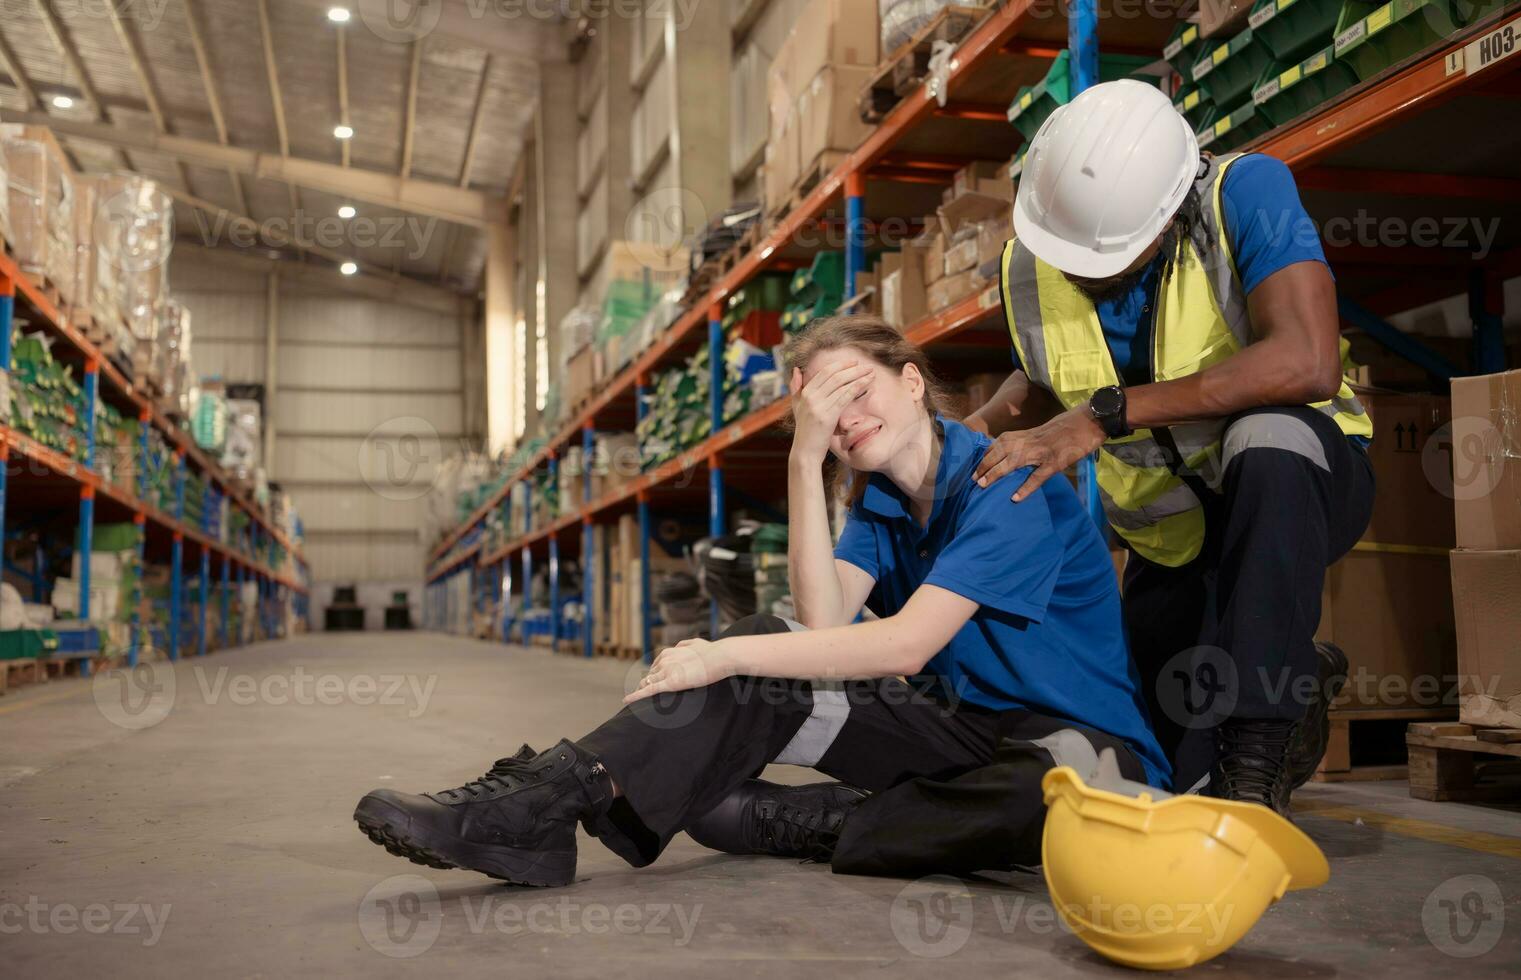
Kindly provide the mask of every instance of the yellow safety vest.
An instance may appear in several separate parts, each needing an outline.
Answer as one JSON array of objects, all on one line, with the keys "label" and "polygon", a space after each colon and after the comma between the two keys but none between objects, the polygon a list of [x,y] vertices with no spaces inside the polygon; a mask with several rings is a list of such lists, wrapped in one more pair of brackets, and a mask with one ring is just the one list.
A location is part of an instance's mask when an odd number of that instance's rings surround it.
[{"label": "yellow safety vest", "polygon": [[[1185,565],[1200,553],[1205,536],[1204,511],[1193,485],[1218,493],[1222,474],[1223,418],[1137,431],[1126,437],[1107,441],[1099,452],[1095,471],[1108,522],[1142,557],[1170,568]],[[1245,348],[1253,339],[1246,301],[1223,225],[1221,195],[1225,173],[1240,153],[1211,159],[1206,173],[1195,182],[1210,243],[1201,255],[1200,245],[1190,239],[1160,286],[1153,332],[1152,380],[1167,381],[1199,372]],[[1084,404],[1098,388],[1122,384],[1093,303],[1058,271],[1012,239],[1004,249],[1000,285],[1010,332],[1024,370],[1033,382],[1051,391],[1066,408]],[[1372,437],[1371,422],[1345,378],[1335,398],[1311,406],[1332,417],[1345,434]]]}]

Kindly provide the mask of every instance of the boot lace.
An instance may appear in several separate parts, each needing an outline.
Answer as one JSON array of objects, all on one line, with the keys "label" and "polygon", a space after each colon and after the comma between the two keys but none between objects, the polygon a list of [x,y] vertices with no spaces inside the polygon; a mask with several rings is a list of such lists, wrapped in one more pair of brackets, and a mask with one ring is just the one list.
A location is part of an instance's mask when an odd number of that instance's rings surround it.
[{"label": "boot lace", "polygon": [[1260,802],[1275,809],[1280,807],[1285,788],[1287,753],[1295,729],[1291,722],[1269,721],[1234,721],[1218,729],[1220,751],[1218,769],[1222,782],[1220,789],[1225,798]]},{"label": "boot lace", "polygon": [[822,858],[831,855],[838,840],[838,833],[845,816],[843,811],[824,808],[807,808],[780,802],[772,813],[760,812],[761,830],[766,840],[787,851],[811,858]]},{"label": "boot lace", "polygon": [[508,790],[539,778],[542,772],[530,767],[533,757],[520,754],[497,760],[484,775],[457,788],[441,791],[436,795],[449,798],[452,803],[466,799],[478,799],[487,794],[503,790]]}]

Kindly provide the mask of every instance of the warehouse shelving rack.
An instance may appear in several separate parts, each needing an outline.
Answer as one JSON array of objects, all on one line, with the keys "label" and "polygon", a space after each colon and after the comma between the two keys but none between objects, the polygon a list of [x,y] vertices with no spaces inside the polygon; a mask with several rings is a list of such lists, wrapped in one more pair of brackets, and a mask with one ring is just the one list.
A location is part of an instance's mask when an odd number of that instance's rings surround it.
[{"label": "warehouse shelving rack", "polygon": [[[56,339],[53,356],[77,369],[83,382],[86,417],[92,417],[98,400],[140,420],[140,456],[135,493],[106,480],[94,466],[95,425],[87,423],[85,455],[82,462],[42,445],[6,424],[0,422],[0,541],[4,540],[8,522],[27,521],[38,526],[78,531],[78,552],[89,555],[96,521],[135,523],[138,558],[169,559],[171,576],[166,652],[172,661],[184,652],[185,571],[187,564],[199,572],[195,654],[205,655],[213,565],[220,580],[221,646],[228,646],[230,588],[254,580],[259,598],[256,612],[263,637],[272,636],[287,604],[304,620],[308,615],[310,569],[294,544],[154,402],[135,391],[132,382],[60,311],[41,284],[18,267],[10,255],[0,253],[0,370],[10,372],[12,325],[17,314]],[[210,534],[209,513],[196,525],[185,520],[185,483],[193,469],[250,518],[240,541],[226,545]],[[162,432],[175,460],[175,501],[172,513],[148,503],[146,456],[148,425]],[[90,561],[80,561],[80,622],[90,619]],[[137,665],[141,633],[138,606],[135,601],[127,665]],[[276,547],[294,556],[296,575],[284,574],[273,568]],[[91,651],[73,651],[81,656],[81,672],[88,675]],[[63,517],[77,500],[77,524]],[[33,570],[35,591],[42,589],[41,567]]]},{"label": "warehouse shelving rack", "polygon": [[[1069,18],[1031,0],[1014,0],[995,9],[957,48],[947,87],[953,98],[941,107],[923,87],[910,92],[860,144],[656,342],[611,380],[487,501],[440,542],[430,555],[424,621],[432,629],[447,623],[447,580],[471,574],[473,602],[491,588],[499,591],[506,640],[515,557],[528,592],[535,553],[548,556],[551,595],[557,594],[560,544],[586,550],[589,573],[591,528],[634,510],[638,515],[643,562],[644,658],[651,658],[649,555],[654,508],[706,510],[712,534],[726,529],[725,493],[742,480],[755,497],[784,492],[786,442],[776,429],[787,408],[787,396],[725,426],[715,403],[711,436],[664,464],[537,529],[528,525],[531,502],[516,522],[524,531],[488,553],[482,546],[482,523],[496,509],[512,528],[511,488],[547,468],[578,438],[588,447],[598,426],[626,432],[643,413],[649,377],[707,342],[715,392],[721,389],[722,302],[768,266],[799,259],[798,234],[828,224],[826,213],[843,195],[848,293],[864,264],[866,242],[880,218],[930,212],[954,170],[975,159],[1009,160],[1020,138],[1004,122],[1004,107],[1018,86],[1038,81],[1065,40],[1079,72],[1095,78],[1097,50],[1160,53],[1173,22],[1112,16],[1090,0],[1073,0]],[[1493,251],[1480,263],[1466,251],[1357,243],[1326,246],[1338,283],[1343,321],[1440,376],[1463,372],[1382,318],[1467,291],[1474,329],[1474,372],[1503,370],[1502,283],[1521,272],[1521,181],[1513,176],[1521,139],[1512,123],[1521,88],[1521,5],[1509,0],[1472,19],[1467,28],[1239,148],[1276,155],[1294,168],[1308,209],[1318,217],[1377,209],[1445,221],[1462,218],[1464,202],[1479,201],[1499,222]],[[996,284],[912,325],[905,334],[954,371],[1007,346]],[[593,655],[590,606],[582,625],[583,653]],[[914,187],[929,187],[933,203],[913,211]]]}]

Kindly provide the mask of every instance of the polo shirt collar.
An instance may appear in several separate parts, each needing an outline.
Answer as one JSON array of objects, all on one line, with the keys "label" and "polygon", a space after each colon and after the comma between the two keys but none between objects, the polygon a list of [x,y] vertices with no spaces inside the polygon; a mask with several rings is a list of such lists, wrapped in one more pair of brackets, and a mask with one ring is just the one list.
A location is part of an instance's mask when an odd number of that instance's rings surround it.
[{"label": "polo shirt collar", "polygon": [[[937,414],[935,418],[937,432],[943,437],[935,481],[935,499],[930,518],[931,525],[938,516],[943,502],[972,473],[981,454],[977,452],[976,439],[971,431],[956,423],[948,424],[944,416]],[[883,473],[874,473],[870,477],[860,503],[863,509],[880,517],[894,520],[910,518],[908,496]]]}]

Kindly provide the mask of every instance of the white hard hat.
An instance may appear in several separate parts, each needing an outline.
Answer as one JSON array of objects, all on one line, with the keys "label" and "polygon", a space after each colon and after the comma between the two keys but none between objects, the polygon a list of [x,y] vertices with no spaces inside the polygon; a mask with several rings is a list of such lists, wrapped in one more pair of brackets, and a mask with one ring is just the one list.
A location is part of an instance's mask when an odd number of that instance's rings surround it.
[{"label": "white hard hat", "polygon": [[1014,228],[1018,240],[1042,261],[1072,275],[1097,279],[1122,273],[1156,239],[1188,193],[1199,167],[1199,151],[1195,134],[1159,89],[1139,81],[1124,79],[1093,86],[1053,112],[1034,137],[1025,160],[1014,207]]}]

